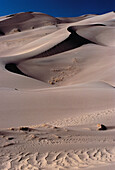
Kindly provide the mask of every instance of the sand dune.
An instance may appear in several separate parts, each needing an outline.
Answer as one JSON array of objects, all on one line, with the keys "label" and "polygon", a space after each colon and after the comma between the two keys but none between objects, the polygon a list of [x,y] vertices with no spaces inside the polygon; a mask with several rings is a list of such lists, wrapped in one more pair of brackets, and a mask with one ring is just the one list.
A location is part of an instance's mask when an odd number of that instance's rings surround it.
[{"label": "sand dune", "polygon": [[[69,18],[59,17],[56,18],[39,12],[23,12],[21,13],[0,17],[0,104],[0,170],[20,169],[51,169],[55,170],[64,169],[83,169],[90,170],[94,169],[103,170],[115,168],[115,93],[115,77],[115,26],[114,22],[115,18],[115,13],[113,12],[101,15],[85,15],[78,17]],[[97,125],[99,123],[107,126],[107,131],[97,131]]]},{"label": "sand dune", "polygon": [[[10,18],[9,19],[8,18],[6,23],[6,20],[4,20],[0,22],[0,29],[3,34],[5,34],[19,32],[30,29],[34,29],[41,26],[50,25],[54,25],[59,23],[59,20],[58,19],[45,14],[41,13],[25,12],[27,13],[20,13],[8,16],[6,16]],[[10,24],[10,28],[9,26]]]},{"label": "sand dune", "polygon": [[89,18],[96,16],[95,14],[87,14],[89,15],[84,15],[77,17],[56,17],[60,20],[61,20],[62,23],[69,23],[76,22]]},{"label": "sand dune", "polygon": [[[89,18],[94,16],[96,15],[85,15],[80,17],[66,18],[56,18],[46,14],[38,12],[21,12],[23,13],[13,14],[9,15],[5,17],[0,17],[1,22],[0,23],[0,35],[11,34],[24,31],[29,29],[33,29],[44,26],[50,25],[54,25],[62,23],[70,23],[75,22]],[[6,21],[7,18],[7,23]],[[9,26],[10,24],[10,28]]]}]

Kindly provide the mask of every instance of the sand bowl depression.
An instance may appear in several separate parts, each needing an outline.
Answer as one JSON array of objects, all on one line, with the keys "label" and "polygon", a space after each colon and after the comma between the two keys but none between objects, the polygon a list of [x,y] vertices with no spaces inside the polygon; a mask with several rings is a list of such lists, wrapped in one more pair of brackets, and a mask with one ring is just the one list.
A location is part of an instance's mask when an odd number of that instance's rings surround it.
[{"label": "sand bowl depression", "polygon": [[[115,80],[114,76],[115,72],[115,26],[114,22],[115,18],[115,13],[113,12],[101,15],[85,15],[80,17],[70,18],[56,18],[42,13],[32,12],[26,12],[3,17],[0,20],[0,107],[0,170],[13,169],[51,169],[55,170],[64,169],[84,169],[88,170],[95,169],[115,169],[115,116]],[[97,131],[97,124],[102,124],[106,126],[107,130]]]}]

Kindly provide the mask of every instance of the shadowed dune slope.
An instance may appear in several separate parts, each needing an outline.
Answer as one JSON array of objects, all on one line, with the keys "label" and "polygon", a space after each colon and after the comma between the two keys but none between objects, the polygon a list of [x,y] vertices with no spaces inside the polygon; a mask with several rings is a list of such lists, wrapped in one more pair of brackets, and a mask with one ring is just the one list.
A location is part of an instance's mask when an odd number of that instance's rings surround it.
[{"label": "shadowed dune slope", "polygon": [[[84,25],[77,25],[66,27],[66,32],[70,31],[70,35],[64,40],[59,43],[55,43],[55,35],[59,33],[58,31],[53,34],[54,38],[52,38],[52,34],[49,35],[49,40],[50,38],[53,45],[53,40],[55,45],[52,47],[47,48],[47,50],[43,49],[40,54],[39,49],[37,55],[32,54],[31,57],[22,58],[19,62],[7,63],[5,67],[8,71],[31,77],[44,82],[53,84],[62,85],[73,84],[85,82],[92,80],[96,81],[100,80],[105,81],[113,86],[115,85],[114,78],[113,80],[114,71],[112,71],[114,68],[113,55],[114,57],[114,35],[112,36],[114,32],[114,27],[106,26],[103,22],[101,23],[90,24]],[[110,55],[112,59],[110,61],[107,55]],[[42,39],[39,39],[39,42],[42,42]],[[45,59],[48,57],[50,59]],[[69,64],[64,64],[67,62]],[[28,44],[25,46],[28,47]],[[103,47],[106,45],[107,47]],[[23,49],[24,51],[24,46]]]},{"label": "shadowed dune slope", "polygon": [[74,49],[86,44],[93,43],[92,41],[88,40],[83,37],[79,36],[76,32],[72,31],[74,32],[71,31],[71,33],[68,38],[63,41],[52,48],[36,56],[31,57],[30,59],[32,58],[36,58],[36,57],[40,58],[50,56],[64,52]]},{"label": "shadowed dune slope", "polygon": [[[113,12],[101,15],[88,15],[72,18],[56,18],[43,13],[29,12],[25,13],[14,14],[4,17],[0,17],[0,106],[0,170],[27,170],[32,169],[59,170],[77,170],[75,169],[94,170],[115,170],[115,79],[115,13]],[[97,123],[106,126],[106,130],[100,131],[97,127]]]},{"label": "shadowed dune slope", "polygon": [[[7,35],[1,37],[1,50],[4,56],[1,56],[1,60],[3,67],[9,71],[15,73],[33,78],[47,83],[48,81],[52,82],[51,84],[63,85],[80,83],[87,82],[92,80],[96,81],[100,80],[105,81],[113,86],[114,86],[113,74],[114,74],[114,62],[112,61],[114,57],[114,49],[115,41],[114,33],[115,31],[113,22],[114,20],[114,13],[110,13],[98,16],[96,15],[86,15],[78,17],[70,18],[57,18],[50,16],[46,14],[35,12],[24,12],[26,13],[13,14],[5,17],[1,20],[0,25],[1,35],[12,32],[14,28],[15,35]],[[6,57],[4,58],[5,50],[3,53],[3,48],[5,49],[9,48],[9,50],[6,50]],[[37,29],[30,31],[30,29],[38,28],[41,27],[40,31]],[[15,42],[16,40],[16,45],[12,46]],[[55,28],[51,27],[55,24]],[[7,31],[3,32],[3,29]],[[18,47],[18,43],[21,45]],[[30,33],[31,39],[29,36]]]},{"label": "shadowed dune slope", "polygon": [[[68,27],[68,31],[71,32],[71,33],[68,38],[63,41],[55,46],[46,51],[45,51],[42,53],[35,56],[33,56],[27,59],[41,58],[50,56],[58,54],[74,49],[86,44],[93,44],[93,42],[82,37],[77,34],[74,30],[75,29],[69,28]],[[19,69],[15,63],[7,63],[5,66],[6,69],[11,72],[23,75],[27,76],[25,75],[27,74],[25,74],[20,70]]]},{"label": "shadowed dune slope", "polygon": [[22,31],[34,29],[39,27],[51,25],[55,25],[63,23],[69,23],[76,22],[92,17],[96,15],[87,15],[79,17],[67,18],[56,18],[46,14],[38,12],[21,12],[23,13],[14,14],[6,16],[7,17],[2,20],[1,19],[0,26],[0,35],[13,34],[13,33],[22,32]]},{"label": "shadowed dune slope", "polygon": [[1,21],[0,24],[0,31],[4,33],[2,34],[9,34],[10,32],[12,33],[21,32],[25,30],[34,29],[42,26],[53,25],[60,23],[58,19],[48,15],[47,14],[39,13],[25,12],[27,13],[21,13],[8,16],[10,17],[10,18],[6,20]]},{"label": "shadowed dune slope", "polygon": [[26,76],[26,74],[25,74],[20,70],[18,68],[16,65],[17,64],[11,63],[7,64],[6,63],[5,67],[8,71],[18,74]]}]

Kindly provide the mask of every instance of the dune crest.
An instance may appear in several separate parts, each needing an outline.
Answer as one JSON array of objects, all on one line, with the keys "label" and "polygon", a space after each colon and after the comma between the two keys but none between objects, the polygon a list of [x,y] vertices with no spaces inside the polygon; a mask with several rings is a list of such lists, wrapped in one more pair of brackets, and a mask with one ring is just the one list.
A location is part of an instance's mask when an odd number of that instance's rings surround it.
[{"label": "dune crest", "polygon": [[[101,15],[85,15],[78,17],[54,17],[43,13],[31,11],[0,17],[0,104],[0,170],[20,169],[51,169],[55,170],[62,169],[84,169],[88,170],[92,169],[104,170],[108,168],[113,170],[115,167],[115,116],[115,65],[115,26],[114,22],[115,18],[115,13],[113,12]],[[106,131],[99,131],[96,124],[105,125]]]}]

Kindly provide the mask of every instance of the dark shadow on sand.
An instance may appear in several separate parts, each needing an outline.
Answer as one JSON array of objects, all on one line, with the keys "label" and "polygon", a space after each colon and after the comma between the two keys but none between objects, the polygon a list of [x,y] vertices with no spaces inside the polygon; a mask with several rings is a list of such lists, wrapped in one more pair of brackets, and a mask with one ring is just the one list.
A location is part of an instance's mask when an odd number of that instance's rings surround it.
[{"label": "dark shadow on sand", "polygon": [[95,44],[95,43],[78,35],[75,31],[68,30],[70,33],[71,31],[71,33],[68,38],[63,41],[62,42],[58,44],[46,51],[45,51],[42,53],[35,56],[30,57],[29,59],[40,58],[51,56],[57,54],[71,50],[79,47],[83,45],[91,43],[89,44]]},{"label": "dark shadow on sand", "polygon": [[[33,56],[27,59],[41,58],[50,56],[64,52],[74,49],[86,44],[94,44],[94,43],[78,35],[75,31],[68,28],[68,31],[71,32],[71,33],[68,38],[63,41],[52,48],[40,54]],[[18,74],[23,75],[29,77],[20,70],[18,68],[16,64],[14,63],[9,63],[5,65],[5,67],[8,71]]]},{"label": "dark shadow on sand", "polygon": [[115,126],[107,126],[107,130],[111,130],[115,129]]},{"label": "dark shadow on sand", "polygon": [[6,70],[7,70],[14,73],[26,76],[28,76],[22,72],[22,71],[18,69],[17,65],[14,63],[9,63],[5,65]]}]

